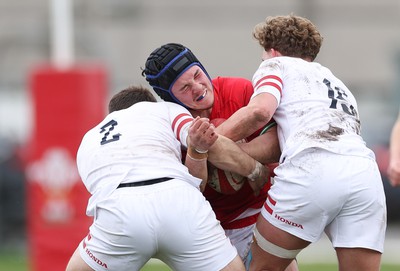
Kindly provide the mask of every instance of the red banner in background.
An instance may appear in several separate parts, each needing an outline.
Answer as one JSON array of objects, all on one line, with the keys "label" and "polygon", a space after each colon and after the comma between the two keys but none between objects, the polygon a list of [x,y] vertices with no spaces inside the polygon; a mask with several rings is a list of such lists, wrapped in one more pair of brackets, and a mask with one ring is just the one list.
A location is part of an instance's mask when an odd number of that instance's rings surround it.
[{"label": "red banner in background", "polygon": [[76,67],[66,70],[59,70],[52,67],[41,67],[34,70],[30,76],[30,90],[33,112],[33,132],[27,148],[26,174],[27,178],[27,222],[28,249],[31,271],[64,271],[71,255],[79,243],[87,233],[88,227],[92,221],[85,213],[89,195],[78,174],[76,164],[76,153],[82,138],[86,132],[104,118],[106,111],[107,82],[105,70],[101,66],[89,67]]}]

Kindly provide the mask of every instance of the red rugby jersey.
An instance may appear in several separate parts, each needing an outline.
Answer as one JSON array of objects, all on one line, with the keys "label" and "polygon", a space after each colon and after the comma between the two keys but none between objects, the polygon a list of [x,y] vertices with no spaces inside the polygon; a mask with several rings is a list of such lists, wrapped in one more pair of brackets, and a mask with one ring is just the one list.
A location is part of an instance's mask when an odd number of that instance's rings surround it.
[{"label": "red rugby jersey", "polygon": [[[239,219],[235,219],[244,213],[248,208],[256,209],[260,209],[265,201],[270,186],[270,182],[264,187],[258,196],[254,196],[252,189],[246,181],[242,188],[234,194],[229,195],[225,195],[217,192],[208,185],[203,193],[211,205],[219,221],[224,229],[232,229],[245,227],[255,223],[259,213],[255,214]],[[234,77],[218,77],[212,80],[214,88],[214,93],[215,99],[211,114],[209,117],[211,119],[222,118],[226,119],[239,109],[247,105],[253,92],[252,82],[246,79]],[[246,139],[249,140],[259,134],[259,131]]]}]

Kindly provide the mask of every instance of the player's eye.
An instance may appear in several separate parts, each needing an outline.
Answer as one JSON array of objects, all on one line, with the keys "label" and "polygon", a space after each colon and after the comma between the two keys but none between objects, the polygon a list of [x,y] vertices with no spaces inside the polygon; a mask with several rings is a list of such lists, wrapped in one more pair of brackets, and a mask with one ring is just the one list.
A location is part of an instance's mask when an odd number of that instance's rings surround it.
[{"label": "player's eye", "polygon": [[201,75],[201,71],[199,70],[197,70],[194,75],[194,78],[197,78]]},{"label": "player's eye", "polygon": [[185,92],[189,90],[189,87],[190,86],[186,85],[181,88],[181,92]]}]

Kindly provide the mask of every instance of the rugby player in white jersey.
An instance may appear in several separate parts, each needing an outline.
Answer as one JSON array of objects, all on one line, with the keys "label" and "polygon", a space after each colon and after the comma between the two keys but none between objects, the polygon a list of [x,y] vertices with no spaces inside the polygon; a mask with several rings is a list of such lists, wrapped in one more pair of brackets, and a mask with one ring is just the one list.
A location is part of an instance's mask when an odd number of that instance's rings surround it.
[{"label": "rugby player in white jersey", "polygon": [[219,126],[221,133],[234,140],[246,137],[264,125],[273,117],[277,123],[279,141],[281,149],[280,165],[274,171],[276,176],[256,225],[251,252],[252,259],[249,270],[283,270],[301,250],[319,239],[325,231],[335,249],[341,271],[376,271],[380,269],[381,255],[383,251],[386,226],[386,204],[382,181],[373,152],[366,145],[360,134],[360,122],[356,100],[346,85],[327,68],[314,61],[320,49],[322,37],[313,23],[306,19],[293,15],[268,17],[266,21],[257,25],[252,33],[263,49],[262,62],[253,77],[254,94],[248,105],[240,109],[227,120]]}]

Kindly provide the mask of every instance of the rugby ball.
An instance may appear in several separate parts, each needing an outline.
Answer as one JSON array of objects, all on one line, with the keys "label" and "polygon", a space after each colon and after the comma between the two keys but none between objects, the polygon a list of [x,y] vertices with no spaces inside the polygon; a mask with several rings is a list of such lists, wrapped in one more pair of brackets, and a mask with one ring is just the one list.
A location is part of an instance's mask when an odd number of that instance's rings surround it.
[{"label": "rugby ball", "polygon": [[[227,171],[221,170],[210,164],[209,163],[208,172],[209,172],[208,177],[208,185],[216,191],[223,194],[233,194],[240,190],[246,181],[246,177]],[[210,121],[214,126],[218,127],[225,119],[218,118]],[[246,140],[241,140],[244,141]]]}]

